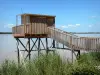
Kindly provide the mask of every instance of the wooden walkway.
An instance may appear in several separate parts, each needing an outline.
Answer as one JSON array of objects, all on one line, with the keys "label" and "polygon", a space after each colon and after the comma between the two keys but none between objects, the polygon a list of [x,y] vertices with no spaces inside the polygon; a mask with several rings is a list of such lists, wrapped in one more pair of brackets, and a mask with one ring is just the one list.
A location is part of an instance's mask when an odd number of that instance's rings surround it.
[{"label": "wooden walkway", "polygon": [[53,27],[54,28],[48,27],[49,32],[49,36],[56,41],[63,44],[68,47],[74,50],[80,50],[93,51],[99,51],[100,49],[100,37],[80,37],[70,33],[64,31]]}]

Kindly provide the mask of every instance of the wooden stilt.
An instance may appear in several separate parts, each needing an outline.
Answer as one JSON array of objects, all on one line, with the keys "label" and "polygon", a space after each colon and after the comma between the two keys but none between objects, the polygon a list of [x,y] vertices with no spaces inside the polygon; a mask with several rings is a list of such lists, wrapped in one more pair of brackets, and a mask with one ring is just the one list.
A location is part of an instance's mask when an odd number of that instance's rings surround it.
[{"label": "wooden stilt", "polygon": [[18,45],[19,47],[19,42],[17,38],[16,37],[17,43],[17,52],[18,64],[20,64],[20,57],[19,49]]},{"label": "wooden stilt", "polygon": [[55,40],[53,40],[53,48],[55,48]]},{"label": "wooden stilt", "polygon": [[38,57],[40,53],[40,38],[38,38]]},{"label": "wooden stilt", "polygon": [[63,45],[63,50],[64,48],[64,43]]},{"label": "wooden stilt", "polygon": [[80,58],[80,50],[78,50],[78,54],[77,57]]},{"label": "wooden stilt", "polygon": [[73,50],[71,50],[72,54],[72,64],[73,62]]},{"label": "wooden stilt", "polygon": [[40,40],[45,51],[45,49],[46,49],[44,44],[41,38]]},{"label": "wooden stilt", "polygon": [[48,39],[46,37],[46,52],[48,55]]},{"label": "wooden stilt", "polygon": [[29,43],[29,52],[28,50],[29,57],[29,61],[31,57],[31,53],[30,44],[30,38],[28,38],[28,43],[29,41],[28,45]]},{"label": "wooden stilt", "polygon": [[37,40],[38,42],[38,37],[35,42],[31,39],[33,43],[33,47],[32,45],[31,50],[31,52],[34,46],[38,49],[36,45]]}]

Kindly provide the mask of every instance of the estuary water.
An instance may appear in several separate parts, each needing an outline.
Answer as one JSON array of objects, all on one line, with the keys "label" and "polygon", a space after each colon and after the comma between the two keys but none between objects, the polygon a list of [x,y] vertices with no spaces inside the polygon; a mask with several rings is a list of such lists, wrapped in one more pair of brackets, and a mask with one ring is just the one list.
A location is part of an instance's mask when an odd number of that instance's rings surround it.
[{"label": "estuary water", "polygon": [[[5,59],[14,60],[16,61],[17,59],[17,51],[16,53],[17,50],[16,41],[12,34],[0,34],[0,62],[3,62]],[[62,49],[56,49],[57,53],[59,53],[61,57],[65,60],[73,58],[72,57],[71,53],[72,55],[71,51]],[[37,55],[37,51],[33,51],[31,54],[32,57],[36,57],[34,56]],[[24,44],[24,46],[27,42],[27,39],[20,39]],[[50,39],[48,39],[49,47],[51,46],[52,40]],[[24,56],[28,53],[22,52],[21,51],[21,56],[24,57],[26,57]],[[46,44],[45,43],[45,39],[42,39],[42,40],[44,44],[45,46]],[[21,45],[21,43],[19,47],[20,49],[24,49]],[[31,47],[33,43],[31,41]],[[62,44],[59,44],[59,46],[62,46]],[[42,44],[41,47],[42,48],[43,48]],[[37,39],[32,39],[35,40]]]},{"label": "estuary water", "polygon": [[16,41],[11,34],[0,34],[0,62],[6,59],[16,59],[16,51],[15,53],[16,47]]}]

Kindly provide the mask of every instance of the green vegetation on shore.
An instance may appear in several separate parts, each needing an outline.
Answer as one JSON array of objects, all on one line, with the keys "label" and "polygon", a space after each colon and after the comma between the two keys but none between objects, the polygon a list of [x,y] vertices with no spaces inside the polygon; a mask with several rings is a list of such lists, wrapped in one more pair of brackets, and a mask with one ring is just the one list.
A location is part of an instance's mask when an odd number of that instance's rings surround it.
[{"label": "green vegetation on shore", "polygon": [[100,75],[100,71],[98,67],[100,62],[99,56],[100,58],[100,53],[89,53],[83,54],[79,57],[81,58],[77,60],[73,63],[70,63],[72,62],[62,60],[58,54],[51,54],[51,53],[47,55],[46,54],[42,54],[38,57],[34,57],[36,58],[30,61],[31,62],[27,61],[25,63],[21,63],[18,67],[18,64],[13,61],[11,61],[5,60],[0,66],[0,75]]}]

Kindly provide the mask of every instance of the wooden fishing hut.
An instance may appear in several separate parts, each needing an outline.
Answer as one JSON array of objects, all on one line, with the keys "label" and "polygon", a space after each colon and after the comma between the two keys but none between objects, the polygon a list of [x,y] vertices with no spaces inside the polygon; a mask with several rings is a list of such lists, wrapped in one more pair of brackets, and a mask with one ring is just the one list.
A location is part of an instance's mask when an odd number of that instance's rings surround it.
[{"label": "wooden fishing hut", "polygon": [[[15,25],[12,29],[13,35],[17,42],[17,46],[18,60],[19,64],[20,62],[20,51],[26,51],[28,53],[25,59],[26,59],[28,56],[30,61],[31,55],[31,51],[38,51],[38,56],[40,52],[40,50],[46,50],[47,54],[48,52],[48,42],[47,38],[49,38],[48,31],[48,27],[55,27],[55,16],[47,15],[32,14],[28,14],[26,13],[24,14],[20,14],[16,16],[16,27]],[[23,38],[29,39],[28,40],[26,45],[20,40]],[[44,42],[40,39],[42,38],[46,38],[45,44],[46,43],[44,46]],[[19,44],[21,44],[23,46],[24,50],[20,49]],[[55,42],[53,39],[53,47],[55,47]],[[41,45],[40,47],[41,43],[43,45],[43,49],[41,49]],[[38,48],[36,49],[38,50],[33,50],[34,47]],[[30,43],[31,44],[30,42],[34,43],[33,44],[31,47]],[[37,38],[36,39],[34,42],[33,38]],[[28,44],[28,48],[26,47]]]},{"label": "wooden fishing hut", "polygon": [[[16,38],[29,38],[27,37],[36,38],[40,38],[38,37],[43,38],[48,37],[48,27],[55,27],[55,16],[46,15],[32,14],[19,14],[21,15],[17,15],[16,18],[16,25],[17,26],[13,27],[13,36]],[[20,22],[20,26],[19,24]]]}]

